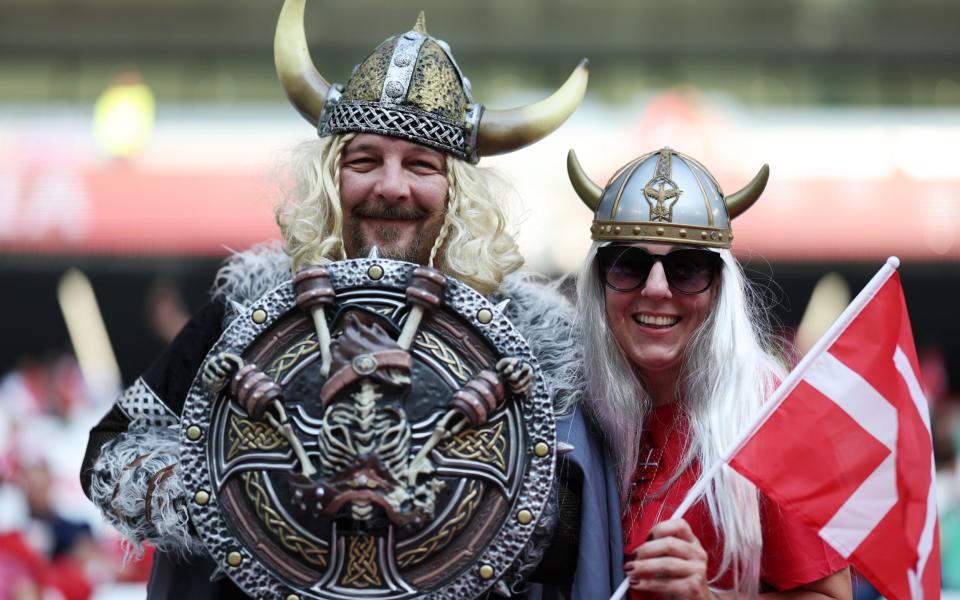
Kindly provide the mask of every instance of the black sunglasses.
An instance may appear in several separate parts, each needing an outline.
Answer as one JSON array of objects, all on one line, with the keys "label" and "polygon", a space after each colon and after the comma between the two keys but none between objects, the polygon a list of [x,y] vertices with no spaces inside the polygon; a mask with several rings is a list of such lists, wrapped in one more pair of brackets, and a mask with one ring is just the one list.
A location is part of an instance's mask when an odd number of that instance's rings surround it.
[{"label": "black sunglasses", "polygon": [[606,246],[598,250],[600,273],[605,285],[614,290],[624,292],[634,290],[644,285],[653,266],[657,261],[661,261],[669,288],[683,294],[698,294],[704,292],[711,286],[715,274],[723,262],[719,254],[708,250],[686,249],[675,250],[664,255],[651,254],[642,248],[627,246]]}]

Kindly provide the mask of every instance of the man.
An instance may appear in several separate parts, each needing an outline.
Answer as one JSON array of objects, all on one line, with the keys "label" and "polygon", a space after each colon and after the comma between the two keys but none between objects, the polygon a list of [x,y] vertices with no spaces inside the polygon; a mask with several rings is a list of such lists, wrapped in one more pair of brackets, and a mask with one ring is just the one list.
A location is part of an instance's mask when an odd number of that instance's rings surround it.
[{"label": "man", "polygon": [[487,110],[473,101],[469,81],[462,76],[446,44],[427,34],[422,13],[412,31],[388,39],[355,69],[346,86],[330,86],[311,64],[303,28],[304,0],[286,0],[279,19],[274,47],[278,74],[294,106],[318,129],[321,140],[306,146],[295,169],[296,184],[276,213],[283,237],[283,253],[266,246],[237,255],[219,272],[213,299],[189,323],[151,367],[119,397],[115,406],[91,432],[81,477],[84,490],[122,534],[136,546],[147,540],[158,548],[149,597],[245,597],[226,578],[210,582],[214,569],[194,538],[183,499],[177,430],[184,398],[207,353],[225,327],[251,301],[286,280],[302,266],[367,255],[375,248],[380,256],[431,265],[488,295],[514,298],[506,312],[539,357],[555,404],[571,403],[577,392],[573,340],[556,332],[569,329],[570,312],[560,298],[521,280],[504,281],[523,262],[514,240],[507,232],[496,177],[474,166],[481,156],[503,153],[537,141],[561,124],[580,103],[587,83],[586,64],[581,64],[562,88],[543,102],[513,110]]}]

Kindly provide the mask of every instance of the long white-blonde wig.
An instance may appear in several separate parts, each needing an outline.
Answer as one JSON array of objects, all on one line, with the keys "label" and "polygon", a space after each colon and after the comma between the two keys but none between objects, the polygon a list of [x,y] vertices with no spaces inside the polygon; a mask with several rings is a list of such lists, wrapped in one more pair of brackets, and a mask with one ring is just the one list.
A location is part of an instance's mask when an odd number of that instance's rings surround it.
[{"label": "long white-blonde wig", "polygon": [[[774,354],[768,319],[761,308],[759,295],[751,286],[738,262],[728,250],[721,250],[722,264],[718,293],[709,314],[686,345],[677,392],[683,404],[678,414],[688,422],[690,439],[676,474],[688,468],[706,469],[713,465],[748,425],[786,372]],[[596,257],[600,243],[594,243],[583,265],[578,282],[578,326],[583,336],[586,386],[585,402],[604,434],[616,461],[623,510],[629,508],[629,494],[638,459],[641,434],[653,404],[642,382],[617,343],[606,319],[605,292]],[[731,571],[738,594],[753,598],[758,590],[762,539],[759,510],[759,496],[755,486],[726,466],[707,488],[705,499],[712,522],[724,541],[717,577]]]},{"label": "long white-blonde wig", "polygon": [[[508,221],[503,200],[515,195],[506,181],[490,169],[480,168],[448,155],[446,159],[448,184],[448,194],[445,220],[431,250],[430,264],[464,282],[483,294],[488,294],[495,290],[507,275],[517,270],[524,263],[516,242],[507,225]],[[291,256],[294,272],[304,265],[346,259],[342,237],[343,220],[339,191],[341,154],[354,134],[327,137],[302,144],[295,152],[291,167],[294,179],[285,191],[283,200],[276,209],[276,218],[282,234],[285,250]]]}]

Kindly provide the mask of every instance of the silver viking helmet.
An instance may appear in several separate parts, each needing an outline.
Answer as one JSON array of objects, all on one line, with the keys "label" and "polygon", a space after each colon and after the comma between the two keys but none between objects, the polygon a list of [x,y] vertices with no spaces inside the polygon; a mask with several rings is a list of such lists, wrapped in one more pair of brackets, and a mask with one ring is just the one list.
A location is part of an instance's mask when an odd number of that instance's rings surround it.
[{"label": "silver viking helmet", "polygon": [[567,169],[571,183],[582,200],[595,214],[591,231],[593,240],[656,242],[730,249],[733,236],[730,221],[751,207],[763,192],[769,176],[769,167],[765,163],[749,184],[736,193],[725,196],[716,180],[702,164],[688,156],[665,147],[660,150],[643,155],[619,169],[602,190],[585,174],[573,150],[568,152]]},{"label": "silver viking helmet", "polygon": [[564,84],[550,97],[528,106],[507,110],[488,110],[474,101],[469,80],[460,71],[447,43],[428,34],[422,11],[412,30],[387,39],[356,67],[346,85],[331,85],[318,73],[310,58],[303,25],[305,0],[285,0],[278,22],[275,39],[275,62],[280,80],[291,102],[306,119],[317,126],[320,137],[339,133],[362,132],[393,136],[430,146],[473,163],[483,156],[506,153],[536,142],[560,126],[578,106],[584,95],[588,78],[587,61],[583,59]]}]

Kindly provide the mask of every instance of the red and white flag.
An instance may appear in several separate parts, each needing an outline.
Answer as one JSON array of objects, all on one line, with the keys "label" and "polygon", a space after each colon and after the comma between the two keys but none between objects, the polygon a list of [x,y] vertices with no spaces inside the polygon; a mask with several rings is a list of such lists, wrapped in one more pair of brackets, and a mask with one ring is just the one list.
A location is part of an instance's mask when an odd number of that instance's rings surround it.
[{"label": "red and white flag", "polygon": [[[700,496],[725,463],[752,481],[767,496],[815,529],[821,538],[858,569],[889,600],[932,600],[941,596],[940,559],[934,464],[928,407],[920,385],[918,361],[895,258],[890,258],[771,396],[758,419],[718,461],[704,472],[670,519],[680,518]],[[624,596],[630,579],[625,579],[610,600]]]},{"label": "red and white flag", "polygon": [[918,362],[895,258],[891,258],[781,385],[768,404],[763,418],[731,453],[730,466],[755,483],[762,492],[817,530],[820,537],[854,565],[889,600],[940,598],[940,563],[934,467],[928,408],[920,386]]}]

